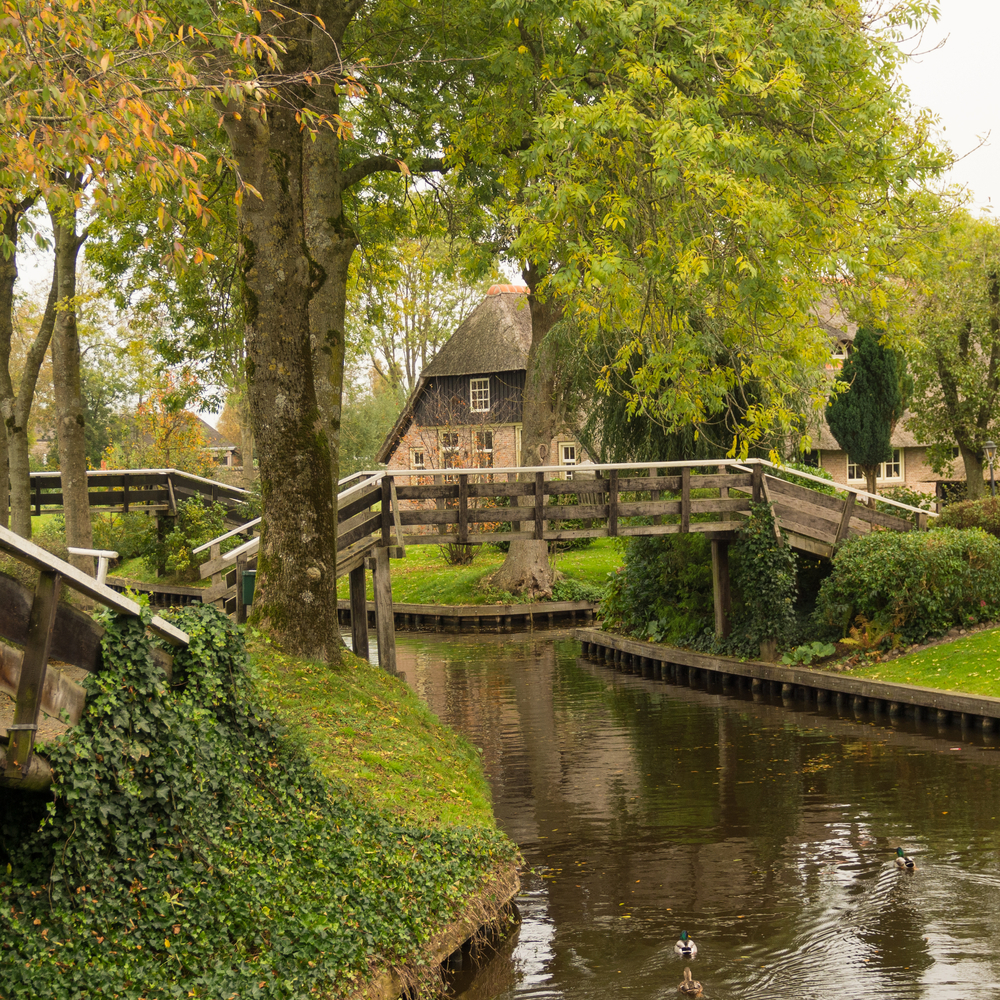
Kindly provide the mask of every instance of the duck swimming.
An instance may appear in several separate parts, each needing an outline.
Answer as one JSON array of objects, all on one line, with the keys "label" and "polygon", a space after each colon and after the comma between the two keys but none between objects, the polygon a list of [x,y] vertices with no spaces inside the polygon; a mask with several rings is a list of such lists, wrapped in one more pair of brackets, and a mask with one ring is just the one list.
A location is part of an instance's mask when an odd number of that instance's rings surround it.
[{"label": "duck swimming", "polygon": [[897,848],[895,862],[898,867],[910,871],[916,871],[916,866],[912,858],[906,856],[902,848]]},{"label": "duck swimming", "polygon": [[693,980],[690,968],[686,967],[684,970],[684,980],[679,984],[678,989],[681,993],[688,997],[701,997],[703,990],[702,985],[699,981]]},{"label": "duck swimming", "polygon": [[688,935],[687,930],[682,931],[679,939],[675,944],[675,952],[685,957],[694,957],[697,953],[697,947],[694,941]]}]

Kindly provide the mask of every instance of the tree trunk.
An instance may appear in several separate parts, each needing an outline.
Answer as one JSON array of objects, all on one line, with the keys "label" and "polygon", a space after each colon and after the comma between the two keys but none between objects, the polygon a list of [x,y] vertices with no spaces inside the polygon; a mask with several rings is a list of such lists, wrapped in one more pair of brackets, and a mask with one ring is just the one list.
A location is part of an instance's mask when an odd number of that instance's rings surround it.
[{"label": "tree trunk", "polygon": [[[873,495],[877,493],[877,466],[861,466],[866,478],[866,491]],[[867,505],[870,509],[874,509],[876,502],[873,496],[867,500]]]},{"label": "tree trunk", "polygon": [[239,119],[231,111],[223,116],[241,176],[262,195],[247,194],[240,207],[239,234],[242,257],[244,310],[246,315],[247,383],[265,512],[252,619],[265,627],[288,652],[336,663],[342,647],[336,607],[336,512],[329,443],[315,391],[309,315],[315,271],[307,254],[304,223],[303,144],[310,141],[295,119],[294,104],[269,107],[266,120],[246,104]]},{"label": "tree trunk", "polygon": [[967,499],[977,499],[983,496],[986,488],[984,481],[984,461],[980,451],[960,442],[959,447],[964,466],[967,486]]},{"label": "tree trunk", "polygon": [[[523,401],[521,441],[521,464],[529,466],[555,464],[555,457],[548,454],[556,430],[557,414],[557,401],[555,397],[555,358],[543,346],[543,340],[561,316],[561,310],[551,301],[539,301],[536,291],[542,276],[533,264],[522,273],[529,286],[528,307],[531,311],[532,339],[527,362],[527,372]],[[547,543],[543,540],[513,540],[504,562],[489,578],[490,586],[535,597],[551,597],[554,572],[548,558]],[[534,497],[520,497],[519,505],[534,505]],[[533,474],[522,474],[522,481],[534,480]]]},{"label": "tree trunk", "polygon": [[[86,233],[77,235],[75,211],[64,216],[50,210],[54,235],[56,280],[56,311],[52,340],[53,388],[60,471],[67,544],[75,547],[92,548],[92,534],[87,477],[85,418],[80,366],[81,355],[76,320],[76,290],[78,253],[86,239]],[[87,574],[94,575],[93,557],[71,556],[69,561]]]}]

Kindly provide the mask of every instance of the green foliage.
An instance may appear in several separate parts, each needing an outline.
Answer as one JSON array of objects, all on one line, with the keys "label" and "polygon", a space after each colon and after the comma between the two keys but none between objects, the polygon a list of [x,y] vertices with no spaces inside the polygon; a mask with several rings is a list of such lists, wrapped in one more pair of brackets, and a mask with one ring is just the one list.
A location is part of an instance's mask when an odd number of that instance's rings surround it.
[{"label": "green foliage", "polygon": [[880,531],[848,539],[834,557],[832,574],[821,584],[816,613],[818,623],[834,638],[844,637],[859,615],[878,627],[889,626],[880,641],[918,642],[930,635],[941,634],[953,626],[991,620],[1000,613],[1000,541],[978,529],[964,530],[946,527],[929,532],[900,532]]},{"label": "green foliage", "polygon": [[555,581],[552,588],[552,601],[588,601],[596,603],[602,601],[606,593],[606,588],[600,585],[583,581],[569,580],[563,580]]},{"label": "green foliage", "polygon": [[781,663],[788,665],[802,664],[809,665],[815,660],[827,658],[835,654],[837,648],[834,644],[815,641],[810,644],[798,646],[793,650],[784,654],[781,659]]},{"label": "green foliage", "polygon": [[822,494],[833,496],[839,496],[843,492],[833,487],[794,475],[798,472],[805,473],[832,482],[833,477],[825,468],[809,466],[803,463],[795,462],[787,462],[777,469],[767,469],[767,474],[792,483],[803,486]]},{"label": "green foliage", "polygon": [[[177,514],[175,526],[165,537],[162,543],[154,543],[149,559],[151,567],[163,564],[169,574],[176,574],[179,578],[197,579],[197,567],[211,557],[209,549],[195,556],[191,550],[225,533],[225,507],[218,503],[206,503],[199,494],[177,504]],[[238,546],[242,542],[237,536],[220,545],[223,552]]]},{"label": "green foliage", "polygon": [[935,521],[935,527],[947,527],[961,529],[980,528],[1000,540],[1000,498],[987,496],[976,500],[966,500],[946,506]]},{"label": "green foliage", "polygon": [[710,618],[713,605],[710,547],[707,539],[700,533],[659,536],[635,536],[627,539],[624,546],[624,564],[616,573],[610,574],[606,595],[600,607],[606,625],[643,638],[651,637],[658,641],[678,643],[693,632],[701,629]]},{"label": "green foliage", "polygon": [[359,471],[374,469],[377,465],[375,457],[384,440],[393,427],[405,403],[405,395],[397,388],[380,387],[377,392],[350,396],[345,402],[341,422],[340,473],[342,478]]},{"label": "green foliage", "polygon": [[[926,511],[936,511],[938,501],[935,495],[917,491],[905,486],[883,488],[880,492],[880,496]],[[890,504],[877,501],[876,506],[877,511],[906,519],[915,524],[917,519],[917,515],[902,510]],[[931,524],[939,524],[940,520],[931,518]]]},{"label": "green foliage", "polygon": [[901,386],[904,375],[901,356],[881,343],[885,332],[863,327],[857,331],[852,350],[840,373],[838,381],[847,385],[847,389],[832,397],[826,408],[826,418],[832,434],[850,458],[865,470],[871,488],[877,465],[892,458],[891,431],[896,422],[902,415],[905,403]]},{"label": "green foliage", "polygon": [[148,514],[139,512],[103,514],[95,515],[92,520],[93,547],[118,552],[121,561],[147,555],[156,547],[156,519]]},{"label": "green foliage", "polygon": [[142,621],[124,618],[110,624],[104,643],[104,670],[87,678],[88,711],[79,724],[45,748],[56,774],[51,801],[0,798],[0,897],[2,988],[5,996],[58,1000],[73,996],[298,998],[315,992],[343,994],[375,960],[392,962],[413,951],[498,862],[512,860],[513,847],[502,835],[487,829],[428,829],[401,822],[353,799],[345,789],[325,783],[272,716],[257,706],[239,633],[226,617],[208,605],[178,611],[174,621],[192,636],[190,648],[176,652],[172,684],[152,663]]},{"label": "green foliage", "polygon": [[788,544],[779,545],[775,532],[775,523],[770,504],[750,502],[751,515],[741,526],[737,542],[732,547],[731,569],[733,584],[740,597],[740,605],[733,611],[731,633],[725,644],[726,650],[741,655],[759,657],[761,641],[776,639],[779,646],[788,642],[797,629],[794,608],[796,594],[796,555]]}]

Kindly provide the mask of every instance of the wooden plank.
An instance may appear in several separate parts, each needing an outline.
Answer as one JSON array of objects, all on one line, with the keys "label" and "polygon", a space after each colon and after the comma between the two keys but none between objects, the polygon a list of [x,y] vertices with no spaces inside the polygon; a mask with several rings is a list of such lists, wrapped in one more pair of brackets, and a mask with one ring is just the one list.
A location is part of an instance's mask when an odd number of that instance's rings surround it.
[{"label": "wooden plank", "polygon": [[[358,514],[369,509],[381,500],[381,486],[369,490],[338,507],[338,525],[348,520]],[[397,496],[406,488],[397,487]]]},{"label": "wooden plank", "polygon": [[834,541],[834,544],[838,544],[844,540],[848,534],[851,520],[857,497],[857,493],[853,491],[848,493],[847,497],[844,503],[842,514]]},{"label": "wooden plank", "polygon": [[[140,613],[139,604],[98,583],[93,579],[63,560],[59,559],[33,543],[18,536],[8,529],[0,526],[0,549],[9,553],[36,570],[58,572],[66,585],[121,614],[138,617]],[[188,645],[188,635],[156,615],[149,624],[152,631],[174,645]]]},{"label": "wooden plank", "polygon": [[246,572],[247,564],[246,555],[240,555],[236,561],[236,620],[237,624],[245,624],[247,617],[247,606],[244,599],[244,576]]},{"label": "wooden plank", "polygon": [[390,571],[388,549],[382,546],[378,546],[374,549],[373,584],[375,603],[376,633],[380,668],[393,675],[397,673]]},{"label": "wooden plank", "polygon": [[761,502],[763,498],[763,475],[761,465],[754,465],[752,470],[751,479],[751,490],[752,498],[755,503]]},{"label": "wooden plank", "polygon": [[[636,536],[651,536],[669,534],[676,534],[682,532],[682,526],[677,523],[661,525],[640,525],[619,527],[619,535],[623,537]],[[690,533],[717,533],[735,536],[738,526],[737,522],[691,522],[688,529]]]},{"label": "wooden plank", "polygon": [[[530,496],[534,496],[534,486],[532,482],[512,482],[476,483],[470,482],[468,488],[468,496],[475,498],[484,498]],[[547,484],[546,492],[548,492],[548,486],[553,484]]]},{"label": "wooden plank", "polygon": [[688,532],[690,529],[691,501],[690,491],[691,487],[691,475],[689,467],[685,467],[682,471],[681,478],[681,532]]},{"label": "wooden plank", "polygon": [[535,477],[534,530],[534,536],[537,541],[543,539],[544,529],[543,507],[544,505],[544,472],[536,472]]},{"label": "wooden plank", "polygon": [[467,543],[469,518],[468,497],[469,486],[467,473],[459,475],[458,514],[458,540],[461,545]]},{"label": "wooden plank", "polygon": [[[131,489],[127,497],[129,505],[154,503],[159,504],[168,504],[170,499],[168,491],[161,489]],[[126,496],[124,492],[101,491],[103,492],[88,492],[89,503],[91,507],[114,506],[125,506]],[[53,495],[52,499],[46,502],[63,504],[62,493]]]},{"label": "wooden plank", "polygon": [[394,516],[394,526],[398,548],[401,550],[394,558],[405,558],[405,545],[403,541],[402,530],[400,518],[400,509],[396,491],[395,478],[391,482],[391,503]]},{"label": "wooden plank", "polygon": [[381,534],[384,527],[384,521],[380,512],[374,512],[354,529],[337,536],[338,553],[350,545],[365,537],[377,532]]},{"label": "wooden plank", "polygon": [[[656,469],[652,467],[648,469],[647,480],[647,488],[649,491],[649,498],[651,503],[656,503],[660,501],[660,495],[661,491],[653,481],[656,479]],[[653,524],[662,524],[662,515],[658,514],[653,514]]]},{"label": "wooden plank", "polygon": [[353,652],[359,657],[368,660],[370,656],[367,617],[365,568],[362,562],[349,572],[349,590]]},{"label": "wooden plank", "polygon": [[853,513],[853,518],[893,530],[902,531],[911,531],[915,527],[906,519],[874,510],[862,505],[857,505]]},{"label": "wooden plank", "polygon": [[767,485],[767,496],[772,502],[781,506],[783,510],[797,512],[804,516],[816,519],[826,524],[830,529],[835,531],[840,522],[842,514],[841,509],[833,510],[813,504],[806,498],[802,498],[797,495],[776,495]]},{"label": "wooden plank", "polygon": [[728,636],[731,628],[729,616],[731,605],[731,596],[728,551],[728,541],[712,538],[711,545],[715,630],[717,635],[721,637]]},{"label": "wooden plank", "polygon": [[609,471],[608,484],[608,536],[613,537],[618,536],[618,519],[619,481],[618,470],[613,469]]},{"label": "wooden plank", "polygon": [[836,496],[828,495],[798,484],[791,483],[776,477],[764,475],[763,480],[767,495],[773,500],[782,500],[793,498],[806,501],[814,506],[822,508],[829,512],[831,516],[839,518],[843,503],[842,499]]},{"label": "wooden plank", "polygon": [[837,535],[837,529],[825,520],[811,517],[804,513],[787,509],[781,504],[775,504],[774,511],[778,527],[784,530],[795,531],[831,545],[835,543]]},{"label": "wooden plank", "polygon": [[[623,492],[633,491],[638,492],[653,490],[674,492],[681,489],[682,480],[680,475],[661,476],[625,477],[619,475],[619,490]],[[597,479],[597,483],[603,482],[601,479]]]},{"label": "wooden plank", "polygon": [[53,571],[42,571],[39,575],[29,617],[27,638],[20,668],[13,718],[9,734],[6,775],[11,777],[24,776],[31,755],[41,706],[43,688],[50,651],[52,631],[55,623],[60,586],[60,575]]},{"label": "wooden plank", "polygon": [[414,486],[397,486],[397,495],[400,500],[448,499],[457,499],[458,491],[457,484],[444,484],[442,476],[434,476],[435,480],[442,480],[442,483]]},{"label": "wooden plank", "polygon": [[584,478],[580,476],[570,480],[554,480],[546,481],[545,488],[546,494],[551,496],[601,494],[609,491],[609,480],[598,478]]},{"label": "wooden plank", "polygon": [[830,558],[834,555],[834,545],[798,533],[792,530],[784,529],[789,546],[815,555]]},{"label": "wooden plank", "polygon": [[380,511],[381,533],[381,542],[382,546],[388,546],[390,542],[391,518],[391,477],[384,476],[381,483],[381,507]]}]

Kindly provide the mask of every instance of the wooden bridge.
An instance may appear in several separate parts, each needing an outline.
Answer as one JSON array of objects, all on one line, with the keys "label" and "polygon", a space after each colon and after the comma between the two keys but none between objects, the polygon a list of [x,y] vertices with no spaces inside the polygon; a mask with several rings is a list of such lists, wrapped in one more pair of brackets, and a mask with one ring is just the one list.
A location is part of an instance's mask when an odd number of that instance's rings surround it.
[{"label": "wooden bridge", "polygon": [[[899,511],[898,516],[863,506],[870,494],[805,473],[793,473],[797,482],[788,481],[779,467],[763,459],[744,460],[497,469],[395,470],[356,474],[339,495],[338,530],[338,576],[349,575],[352,633],[355,652],[368,657],[367,617],[364,598],[366,565],[374,572],[375,614],[380,662],[388,669],[395,670],[389,554],[402,557],[408,545],[474,544],[521,539],[556,541],[584,538],[703,533],[711,539],[717,631],[727,633],[729,604],[728,545],[750,511],[751,500],[772,502],[778,528],[794,548],[829,558],[844,539],[876,530],[923,530],[936,514],[877,496],[878,501]],[[222,555],[219,544],[235,531],[200,548],[213,550],[200,572],[215,581],[203,599],[222,601],[241,618],[245,613],[238,584],[242,567],[251,567],[261,540],[257,537]]]}]

